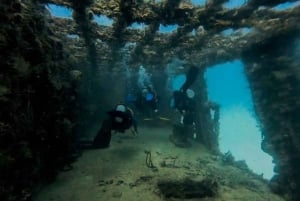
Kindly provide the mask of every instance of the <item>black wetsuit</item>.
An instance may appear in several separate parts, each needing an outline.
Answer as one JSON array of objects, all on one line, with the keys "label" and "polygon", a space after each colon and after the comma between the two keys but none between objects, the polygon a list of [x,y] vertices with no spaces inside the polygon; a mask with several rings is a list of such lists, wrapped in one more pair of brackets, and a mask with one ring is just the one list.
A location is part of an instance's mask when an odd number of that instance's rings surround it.
[{"label": "black wetsuit", "polygon": [[[108,118],[103,121],[101,128],[98,133],[94,140],[93,145],[94,148],[105,148],[109,146],[111,139],[111,131],[114,130],[118,132],[122,132],[123,133],[132,126],[133,126],[135,131],[137,131],[137,124],[133,116],[132,112],[128,109],[126,109],[126,112],[116,111],[117,110],[112,110],[108,112]],[[119,122],[116,120],[117,118],[122,119],[122,122]]]},{"label": "black wetsuit", "polygon": [[186,125],[189,125],[193,123],[195,114],[196,104],[194,98],[188,98],[186,92],[189,87],[194,83],[199,73],[199,68],[196,67],[191,65],[186,75],[186,80],[185,82],[180,89],[181,90],[175,91],[173,92],[174,104],[174,108],[176,108],[180,113],[184,115],[183,123]]},{"label": "black wetsuit", "polygon": [[182,84],[181,91],[185,92],[195,81],[199,73],[199,68],[195,67],[196,66],[191,66],[189,70],[186,75],[186,80],[184,84],[183,85]]},{"label": "black wetsuit", "polygon": [[174,91],[173,95],[174,99],[174,107],[183,115],[184,115],[183,123],[186,125],[191,125],[194,121],[195,110],[196,104],[195,100],[192,98],[188,98],[185,92],[181,91]]},{"label": "black wetsuit", "polygon": [[141,112],[145,115],[147,116],[151,116],[151,112],[156,110],[158,109],[157,104],[158,106],[158,99],[156,93],[149,89],[148,90],[147,94],[151,95],[154,97],[150,100],[147,100],[145,96],[142,92],[138,93],[136,102],[135,103],[135,107]]}]

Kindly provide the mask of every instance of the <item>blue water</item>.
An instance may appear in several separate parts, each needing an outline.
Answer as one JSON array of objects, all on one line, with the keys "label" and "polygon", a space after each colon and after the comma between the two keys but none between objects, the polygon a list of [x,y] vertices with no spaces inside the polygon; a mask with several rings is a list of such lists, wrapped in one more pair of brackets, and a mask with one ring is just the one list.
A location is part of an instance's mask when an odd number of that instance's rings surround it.
[{"label": "blue water", "polygon": [[97,16],[95,14],[94,18],[94,22],[95,22],[100,25],[107,26],[112,26],[113,22],[113,19],[107,17],[103,15]]},{"label": "blue water", "polygon": [[[236,160],[245,160],[250,169],[251,169],[258,174],[263,174],[264,178],[269,179],[274,175],[273,168],[272,157],[262,151],[260,147],[261,141],[261,132],[259,128],[257,119],[254,112],[253,103],[250,89],[244,71],[244,67],[242,62],[238,60],[213,66],[207,69],[205,76],[207,87],[209,100],[213,101],[220,104],[220,130],[219,143],[221,152],[225,153],[229,151],[232,153]],[[173,90],[179,90],[186,78],[185,75],[178,75],[173,78],[172,85]]]},{"label": "blue water", "polygon": [[223,5],[225,8],[233,9],[234,8],[238,8],[244,5],[247,1],[245,0],[231,0],[229,1]]},{"label": "blue water", "polygon": [[179,90],[184,83],[186,79],[186,76],[184,75],[177,75],[179,76],[175,76],[172,81],[172,88],[175,92],[175,90]]},{"label": "blue water", "polygon": [[300,1],[295,1],[297,2],[286,2],[278,5],[272,8],[275,10],[281,11],[284,10],[293,8],[300,5]]},{"label": "blue water", "polygon": [[132,24],[129,28],[136,29],[145,30],[146,26],[145,23],[136,23],[136,22]]},{"label": "blue water", "polygon": [[177,30],[178,26],[179,25],[164,25],[160,24],[159,28],[159,32],[162,33],[169,33]]},{"label": "blue water", "polygon": [[207,86],[209,99],[220,104],[220,137],[219,135],[220,150],[224,153],[230,151],[237,160],[245,160],[250,169],[259,174],[263,174],[264,178],[269,179],[274,175],[273,169],[274,165],[270,156],[261,150],[260,146],[261,142],[261,132],[259,128],[257,119],[254,112],[252,98],[250,89],[244,73],[244,67],[242,61],[235,61],[214,66],[208,69],[205,75]]},{"label": "blue water", "polygon": [[47,8],[50,12],[52,16],[56,17],[65,18],[72,18],[72,9],[67,8],[62,6],[58,6],[54,4],[47,4]]},{"label": "blue water", "polygon": [[195,5],[198,6],[204,6],[206,2],[206,0],[194,0],[190,1]]},{"label": "blue water", "polygon": [[241,105],[245,107],[249,110],[253,108],[252,99],[249,87],[243,71],[243,64],[239,61],[234,61],[234,62],[216,65],[211,68],[208,68],[206,75],[206,79],[208,88],[208,94],[210,99],[214,101],[219,102],[222,106],[231,107],[237,105]]},{"label": "blue water", "polygon": [[221,32],[221,35],[225,36],[229,36],[235,33],[235,31],[238,31],[242,33],[243,34],[247,34],[251,32],[252,31],[254,30],[252,28],[244,27],[245,28],[240,28],[236,30],[235,30],[231,28],[225,29],[225,30]]},{"label": "blue water", "polygon": [[[224,4],[224,7],[229,8],[236,8],[241,6],[247,1],[245,0],[232,0],[228,1],[228,2]],[[199,6],[204,6],[206,2],[206,0],[193,0],[191,1],[194,5]]]}]

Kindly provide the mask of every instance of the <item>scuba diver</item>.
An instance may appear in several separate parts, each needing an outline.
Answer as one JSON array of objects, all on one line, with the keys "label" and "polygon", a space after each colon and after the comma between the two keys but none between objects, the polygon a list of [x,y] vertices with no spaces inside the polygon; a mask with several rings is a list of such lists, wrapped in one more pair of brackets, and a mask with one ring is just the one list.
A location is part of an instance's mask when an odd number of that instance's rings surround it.
[{"label": "scuba diver", "polygon": [[194,138],[196,137],[195,128],[195,119],[196,109],[195,92],[191,89],[188,88],[193,84],[197,77],[199,70],[196,66],[191,66],[186,76],[186,81],[179,90],[173,92],[173,107],[177,112],[177,116],[179,116],[179,121],[175,122],[173,126],[173,132],[170,136],[170,141],[179,147],[187,147],[192,146],[188,140],[189,134],[193,131]]},{"label": "scuba diver", "polygon": [[152,117],[154,113],[157,113],[158,111],[158,106],[157,108],[158,100],[157,95],[152,86],[147,86],[137,93],[136,99],[134,103],[134,104],[138,111],[140,111],[144,116],[148,117]]},{"label": "scuba diver", "polygon": [[101,127],[93,142],[93,148],[105,148],[109,147],[111,139],[112,131],[115,130],[113,131],[124,133],[127,129],[132,128],[133,135],[138,133],[136,120],[134,119],[134,115],[132,110],[130,108],[123,104],[119,104],[112,110],[107,112],[108,116],[102,123]]},{"label": "scuba diver", "polygon": [[151,81],[151,74],[147,72],[146,67],[145,69],[143,65],[140,65],[138,70],[137,75],[136,85],[128,87],[128,93],[126,96],[126,103],[130,104],[130,105],[134,106],[141,115],[146,118],[152,118],[158,111],[158,99],[156,91],[155,91]]}]

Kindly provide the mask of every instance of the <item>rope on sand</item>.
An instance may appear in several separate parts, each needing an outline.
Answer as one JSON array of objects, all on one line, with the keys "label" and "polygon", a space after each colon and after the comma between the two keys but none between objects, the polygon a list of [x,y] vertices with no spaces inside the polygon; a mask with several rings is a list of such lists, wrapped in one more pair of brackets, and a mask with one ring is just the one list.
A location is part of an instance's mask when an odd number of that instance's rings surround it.
[{"label": "rope on sand", "polygon": [[146,150],[144,151],[146,154],[146,165],[147,167],[152,169],[157,170],[156,166],[153,165],[151,156],[151,152]]}]

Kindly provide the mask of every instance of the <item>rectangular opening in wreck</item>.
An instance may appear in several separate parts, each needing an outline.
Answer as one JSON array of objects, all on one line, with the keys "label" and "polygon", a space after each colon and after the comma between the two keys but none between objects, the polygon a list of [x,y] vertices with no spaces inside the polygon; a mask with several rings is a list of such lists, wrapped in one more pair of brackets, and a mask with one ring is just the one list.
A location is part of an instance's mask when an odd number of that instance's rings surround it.
[{"label": "rectangular opening in wreck", "polygon": [[46,4],[46,8],[48,9],[52,16],[62,18],[66,18],[71,19],[72,17],[72,9],[62,6],[58,6],[54,4]]},{"label": "rectangular opening in wreck", "polygon": [[229,36],[233,34],[234,32],[235,31],[231,28],[227,28],[229,29],[225,29],[225,30],[221,32],[221,35],[225,36]]},{"label": "rectangular opening in wreck", "polygon": [[258,121],[254,112],[254,111],[251,93],[248,82],[245,76],[243,63],[239,60],[221,64],[209,67],[205,74],[209,99],[209,100],[220,104],[220,130],[219,143],[221,152],[225,153],[230,151],[236,160],[245,160],[249,168],[259,174],[263,174],[263,178],[270,179],[273,175],[273,169],[272,158],[261,150],[261,132],[258,126]]},{"label": "rectangular opening in wreck", "polygon": [[295,1],[297,2],[286,2],[278,5],[272,8],[274,10],[280,11],[294,8],[295,7],[300,5],[300,1]]},{"label": "rectangular opening in wreck", "polygon": [[130,27],[127,28],[134,29],[145,30],[147,27],[148,26],[144,23],[139,23],[136,22],[132,23]]},{"label": "rectangular opening in wreck", "polygon": [[164,25],[160,24],[158,32],[163,33],[170,33],[176,30],[177,30],[178,26],[177,24],[175,25]]},{"label": "rectangular opening in wreck", "polygon": [[245,0],[230,0],[222,5],[226,8],[232,9],[237,8],[238,8],[244,5],[247,1]]},{"label": "rectangular opening in wreck", "polygon": [[191,0],[192,3],[196,6],[204,6],[206,2],[206,0]]},{"label": "rectangular opening in wreck", "polygon": [[113,23],[113,19],[110,18],[104,15],[101,15],[97,16],[99,15],[94,15],[94,19],[93,21],[97,23],[99,25],[108,26],[112,26]]},{"label": "rectangular opening in wreck", "polygon": [[175,76],[172,81],[172,89],[173,91],[178,90],[180,90],[180,88],[184,83],[186,79],[186,76],[184,74],[180,74],[180,75]]},{"label": "rectangular opening in wreck", "polygon": [[226,29],[221,32],[221,35],[226,36],[232,36],[236,35],[239,36],[243,36],[247,34],[250,34],[253,30],[253,28],[244,27],[242,28],[236,29],[230,28]]}]

